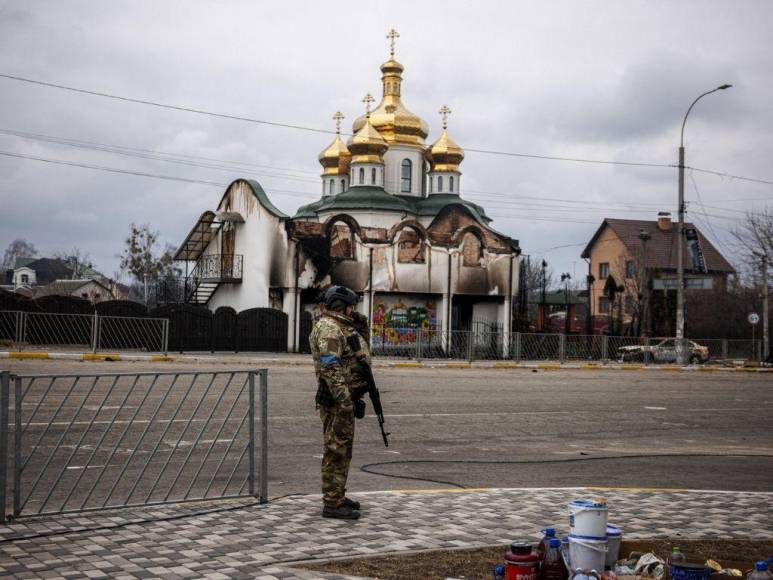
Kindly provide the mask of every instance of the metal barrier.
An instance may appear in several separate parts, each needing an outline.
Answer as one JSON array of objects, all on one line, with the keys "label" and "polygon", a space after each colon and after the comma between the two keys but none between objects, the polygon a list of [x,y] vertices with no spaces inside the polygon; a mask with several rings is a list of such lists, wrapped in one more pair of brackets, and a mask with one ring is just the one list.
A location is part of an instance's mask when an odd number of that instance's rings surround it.
[{"label": "metal barrier", "polygon": [[[12,512],[14,517],[69,513],[180,502],[253,496],[266,503],[268,474],[267,370],[234,370],[206,372],[134,373],[62,375],[15,375],[0,372],[0,459],[0,482],[5,482],[7,473],[12,474]],[[0,521],[5,521],[5,485],[0,485]],[[9,427],[13,425],[13,451],[8,453]],[[256,418],[256,382],[259,382],[259,414]],[[259,458],[256,442],[256,420],[260,428]]]},{"label": "metal barrier", "polygon": [[68,314],[10,311],[0,311],[0,339],[14,343],[19,350],[26,346],[61,346],[78,347],[96,352],[100,350],[138,350],[166,353],[168,349],[169,319],[157,318],[102,316],[95,314]]}]

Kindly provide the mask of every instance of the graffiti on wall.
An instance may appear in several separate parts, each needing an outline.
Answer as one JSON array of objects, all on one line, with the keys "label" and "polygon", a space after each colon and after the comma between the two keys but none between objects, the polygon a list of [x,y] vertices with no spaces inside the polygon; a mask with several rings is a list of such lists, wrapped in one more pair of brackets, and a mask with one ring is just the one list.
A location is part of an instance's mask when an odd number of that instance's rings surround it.
[{"label": "graffiti on wall", "polygon": [[375,344],[402,344],[415,342],[417,330],[430,331],[439,329],[436,304],[433,300],[407,298],[402,296],[376,296],[374,303],[372,315],[372,332]]}]

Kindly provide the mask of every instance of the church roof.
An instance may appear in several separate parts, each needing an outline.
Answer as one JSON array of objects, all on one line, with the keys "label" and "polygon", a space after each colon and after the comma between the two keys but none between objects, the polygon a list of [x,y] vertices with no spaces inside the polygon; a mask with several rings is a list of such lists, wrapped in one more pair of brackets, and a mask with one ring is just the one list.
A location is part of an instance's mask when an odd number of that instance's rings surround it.
[{"label": "church roof", "polygon": [[370,186],[357,186],[339,194],[328,196],[299,208],[293,218],[308,218],[315,217],[321,212],[336,210],[369,210],[392,211],[412,214],[418,216],[435,216],[444,208],[450,205],[460,205],[464,207],[482,224],[487,225],[491,220],[486,214],[484,209],[477,204],[463,199],[457,194],[433,194],[425,198],[392,195],[380,187]]}]

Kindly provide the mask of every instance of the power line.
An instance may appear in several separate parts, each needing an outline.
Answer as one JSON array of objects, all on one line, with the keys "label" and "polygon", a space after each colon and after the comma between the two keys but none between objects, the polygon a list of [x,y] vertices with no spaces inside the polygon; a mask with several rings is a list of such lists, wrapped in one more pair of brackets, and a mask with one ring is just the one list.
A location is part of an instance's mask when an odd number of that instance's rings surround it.
[{"label": "power line", "polygon": [[[1,78],[84,94],[139,104],[215,117],[266,125],[325,134],[335,134],[335,131],[282,122],[270,121],[232,114],[214,112],[191,107],[167,104],[149,100],[123,96],[80,88],[23,77],[6,73],[0,73]],[[631,166],[659,168],[676,168],[676,164],[606,160],[568,157],[492,150],[472,147],[465,151],[491,155],[592,164]],[[772,185],[772,181],[735,175],[706,169],[690,167],[691,169],[724,177]],[[347,135],[351,133],[342,133]]]}]

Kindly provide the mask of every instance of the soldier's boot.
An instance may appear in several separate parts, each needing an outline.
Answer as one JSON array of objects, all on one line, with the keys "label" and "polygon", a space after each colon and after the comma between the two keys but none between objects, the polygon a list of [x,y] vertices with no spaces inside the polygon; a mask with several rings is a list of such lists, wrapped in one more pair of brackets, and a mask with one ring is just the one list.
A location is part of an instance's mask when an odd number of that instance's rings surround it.
[{"label": "soldier's boot", "polygon": [[342,505],[347,506],[355,510],[360,510],[361,504],[360,506],[360,502],[351,499],[347,497],[346,496],[343,500]]},{"label": "soldier's boot", "polygon": [[331,518],[355,520],[360,518],[360,512],[343,503],[340,506],[334,506],[324,505],[322,512],[323,517]]}]

